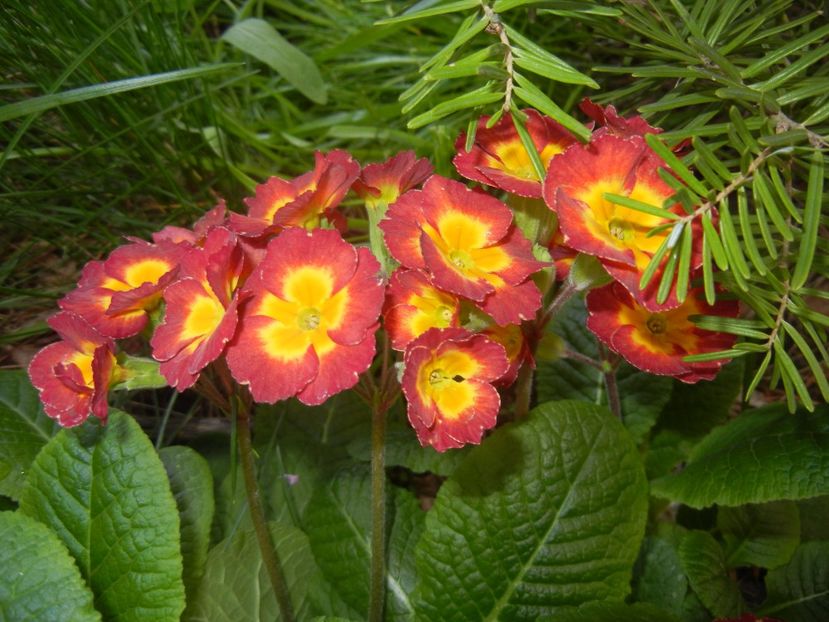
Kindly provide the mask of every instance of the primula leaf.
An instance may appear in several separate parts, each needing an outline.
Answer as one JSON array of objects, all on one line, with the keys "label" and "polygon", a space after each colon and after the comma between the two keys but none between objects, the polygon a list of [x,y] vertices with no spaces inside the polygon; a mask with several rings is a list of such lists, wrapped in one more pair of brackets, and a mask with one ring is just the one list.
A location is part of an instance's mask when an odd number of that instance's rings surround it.
[{"label": "primula leaf", "polygon": [[439,492],[435,505],[427,515],[425,531],[416,550],[419,583],[413,600],[418,618],[433,620],[532,620],[545,615],[555,615],[561,608],[599,600],[620,602],[628,592],[632,566],[643,534],[647,502],[644,474],[640,459],[626,430],[605,409],[575,401],[545,403],[534,410],[525,422],[501,427],[472,452]]},{"label": "primula leaf", "polygon": [[48,528],[35,520],[19,513],[0,512],[0,565],[4,569],[0,576],[0,620],[71,620],[75,622],[101,621],[101,615],[93,608],[93,597],[66,548]]},{"label": "primula leaf", "polygon": [[181,547],[183,562],[183,578],[187,595],[191,597],[203,573],[209,545],[211,529],[215,508],[213,480],[207,461],[193,449],[181,446],[172,446],[162,449],[159,453],[167,473],[172,491],[179,511],[180,521]]},{"label": "primula leaf", "polygon": [[655,606],[644,603],[629,604],[625,603],[608,603],[596,602],[577,607],[567,607],[560,610],[551,618],[543,617],[539,618],[539,622],[638,622],[679,622],[679,618]]},{"label": "primula leaf", "polygon": [[679,554],[673,545],[665,539],[651,536],[646,539],[641,558],[641,570],[635,583],[634,592],[636,601],[651,603],[673,613],[680,613],[688,590],[688,583],[680,561]]},{"label": "primula leaf", "polygon": [[769,572],[766,578],[768,597],[762,610],[762,614],[790,622],[825,622],[829,617],[829,541],[804,543],[797,549],[791,561],[786,566]]},{"label": "primula leaf", "polygon": [[14,499],[18,498],[25,482],[26,474],[39,451],[57,431],[58,427],[56,423],[45,415],[36,393],[24,371],[0,371],[0,495],[5,495]]},{"label": "primula leaf", "polygon": [[106,427],[90,421],[80,428],[62,431],[38,454],[20,501],[20,510],[50,527],[69,549],[95,596],[95,605],[105,618],[124,620],[178,620],[185,605],[179,532],[179,517],[163,466],[150,441],[132,418],[120,411],[111,411]]},{"label": "primula leaf", "polygon": [[[317,563],[331,587],[348,607],[346,611],[335,612],[358,618],[369,610],[369,581],[371,546],[371,502],[369,468],[362,465],[341,472],[317,489],[306,510],[303,520]],[[409,620],[413,612],[409,596],[414,588],[415,577],[413,548],[422,530],[424,514],[411,494],[401,490],[390,490],[388,506],[386,510],[386,522],[390,529],[387,547],[388,555],[385,615],[387,620]]]},{"label": "primula leaf", "polygon": [[[260,550],[253,529],[244,529],[216,545],[209,553],[203,578],[189,609],[191,622],[238,622],[244,620],[281,620],[279,609],[266,568],[262,562]],[[319,584],[322,579],[314,562],[306,536],[297,529],[276,523],[268,523],[273,543],[281,561],[295,614],[300,619],[308,619],[312,607],[308,592],[310,587]]]},{"label": "primula leaf", "polygon": [[702,531],[692,531],[685,535],[679,547],[679,554],[682,566],[694,591],[707,608],[717,617],[728,617],[738,615],[742,605],[742,600],[736,583],[729,577],[722,548],[716,540],[709,533]]},{"label": "primula leaf", "polygon": [[791,416],[779,407],[744,412],[736,419],[714,430],[692,451],[688,465],[679,474],[664,477],[652,483],[652,493],[663,498],[676,500],[698,509],[713,504],[736,505],[786,499],[802,499],[829,493],[829,409],[823,405],[813,415],[800,412]]},{"label": "primula leaf", "polygon": [[742,382],[743,370],[743,361],[738,359],[724,366],[715,379],[690,385],[674,380],[670,399],[662,412],[658,427],[679,432],[688,437],[699,437],[709,432],[713,427],[726,421],[732,405],[739,394]]},{"label": "primula leaf", "polygon": [[265,63],[281,75],[290,84],[315,103],[325,104],[327,100],[326,86],[315,62],[302,51],[287,41],[266,21],[255,18],[249,18],[234,25],[222,35],[222,39],[244,52]]},{"label": "primula leaf", "polygon": [[798,509],[794,502],[782,501],[758,505],[747,505],[734,508],[722,507],[718,509],[717,524],[724,538],[727,566],[731,568],[742,566],[754,566],[771,569],[781,566],[788,562],[800,542],[800,523]]},{"label": "primula leaf", "polygon": [[[659,414],[670,398],[672,382],[670,378],[653,376],[637,370],[624,363],[617,371],[618,386],[621,400],[623,422],[637,442],[641,441],[656,421]],[[565,358],[561,358],[555,361],[539,363],[536,374],[536,388],[540,402],[564,399],[578,399],[597,404],[606,403],[603,375],[599,369],[583,362]],[[571,349],[594,359],[599,355],[595,339],[585,325],[587,316],[583,301],[572,299],[554,319],[551,330],[562,338]]]}]

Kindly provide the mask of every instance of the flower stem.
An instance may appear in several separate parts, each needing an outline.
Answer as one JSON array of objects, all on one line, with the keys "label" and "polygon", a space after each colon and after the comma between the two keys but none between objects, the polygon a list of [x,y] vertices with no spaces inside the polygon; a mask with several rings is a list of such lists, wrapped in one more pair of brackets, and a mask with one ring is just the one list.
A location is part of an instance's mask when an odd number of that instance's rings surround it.
[{"label": "flower stem", "polygon": [[233,399],[232,405],[237,421],[237,438],[248,506],[262,558],[268,574],[279,607],[282,622],[291,622],[295,619],[285,576],[266,522],[256,478],[251,437],[249,407],[246,401]]},{"label": "flower stem", "polygon": [[385,554],[385,507],[386,503],[385,460],[385,444],[386,410],[381,395],[375,394],[372,406],[371,459],[371,509],[372,517],[370,583],[369,614],[367,619],[371,622],[382,622],[384,605],[386,565]]}]

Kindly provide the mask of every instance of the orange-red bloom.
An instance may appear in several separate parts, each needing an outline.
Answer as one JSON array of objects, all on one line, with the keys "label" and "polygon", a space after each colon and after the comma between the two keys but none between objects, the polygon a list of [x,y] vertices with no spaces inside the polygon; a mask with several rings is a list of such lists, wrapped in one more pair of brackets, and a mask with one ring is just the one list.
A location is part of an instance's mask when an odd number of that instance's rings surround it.
[{"label": "orange-red bloom", "polygon": [[573,263],[578,255],[578,251],[571,248],[564,243],[564,237],[559,227],[549,242],[549,250],[555,266],[555,280],[562,281],[566,280],[568,276]]},{"label": "orange-red bloom", "polygon": [[485,336],[504,347],[509,363],[509,368],[502,377],[495,382],[495,386],[509,386],[515,381],[521,368],[525,363],[535,367],[535,362],[530,347],[520,325],[514,324],[503,326],[493,325],[480,332]]},{"label": "orange-red bloom", "polygon": [[384,316],[384,324],[394,349],[402,351],[412,341],[430,328],[458,327],[460,303],[456,297],[434,287],[423,272],[412,270],[398,269],[392,275],[387,292]]},{"label": "orange-red bloom", "polygon": [[403,151],[383,163],[369,164],[363,168],[359,178],[355,181],[352,187],[355,192],[365,201],[367,206],[372,209],[380,205],[388,206],[395,202],[400,195],[424,182],[433,173],[433,168],[430,162],[425,158],[417,159],[414,151]]},{"label": "orange-red bloom", "polygon": [[406,352],[402,387],[408,403],[408,417],[423,446],[430,445],[440,452],[470,443],[479,443],[485,430],[494,427],[500,407],[500,398],[492,383],[500,378],[510,367],[503,347],[480,334],[476,335],[459,328],[437,329],[432,328],[411,343]]},{"label": "orange-red bloom", "polygon": [[166,242],[155,244],[135,240],[129,244],[116,248],[105,261],[91,261],[84,267],[78,288],[66,295],[59,303],[61,308],[81,316],[100,333],[105,336],[118,339],[132,336],[140,332],[148,322],[148,312],[156,308],[160,300],[162,290],[175,279],[181,256],[184,250],[182,246]]},{"label": "orange-red bloom", "polygon": [[47,321],[63,340],[47,346],[38,352],[33,359],[28,370],[32,383],[39,392],[45,413],[66,428],[83,423],[91,414],[105,421],[108,413],[107,391],[116,369],[113,342],[99,333],[80,317],[69,312],[59,312]]},{"label": "orange-red bloom", "polygon": [[700,315],[738,316],[737,302],[719,299],[713,307],[705,302],[701,289],[691,289],[684,303],[674,309],[658,312],[653,312],[638,304],[625,288],[615,282],[589,293],[586,298],[588,314],[587,326],[601,341],[636,367],[652,374],[673,376],[685,383],[714,379],[725,360],[688,364],[681,359],[686,356],[724,350],[732,347],[736,338],[732,335],[700,329],[689,320],[689,316]]},{"label": "orange-red bloom", "polygon": [[322,216],[335,221],[336,215],[335,210],[361,171],[359,164],[345,151],[335,150],[325,154],[315,152],[315,169],[289,181],[274,176],[256,188],[255,196],[244,200],[249,208],[248,216],[232,213],[230,217],[231,227],[238,234],[255,237],[275,233],[284,227],[303,227],[309,229],[319,227]]},{"label": "orange-red bloom", "polygon": [[227,360],[234,378],[240,383],[248,385],[256,402],[275,402],[295,395],[305,404],[314,405],[322,403],[332,395],[355,385],[359,374],[368,369],[375,352],[374,335],[384,298],[384,284],[378,276],[379,264],[366,248],[357,249],[343,240],[336,231],[289,228],[270,241],[264,258],[247,283],[254,296],[244,306],[238,334],[227,349]]},{"label": "orange-red bloom", "polygon": [[154,358],[161,362],[160,372],[172,386],[182,391],[193,385],[198,378],[200,371],[222,354],[226,345],[234,336],[237,325],[237,307],[244,296],[240,286],[250,271],[245,255],[234,234],[223,228],[214,228],[206,237],[203,248],[195,247],[183,258],[178,280],[164,290],[163,296],[166,304],[164,321],[158,326],[151,341]]},{"label": "orange-red bloom", "polygon": [[441,289],[472,300],[500,324],[516,323],[533,316],[541,304],[540,292],[528,276],[545,266],[533,257],[531,244],[512,223],[512,214],[507,206],[491,196],[471,191],[462,184],[433,174],[420,191],[408,191],[387,211],[387,218],[380,223],[389,251],[404,267],[428,271],[432,284]]},{"label": "orange-red bloom", "polygon": [[[489,116],[481,117],[478,122],[475,138],[471,151],[465,151],[466,133],[462,133],[457,140],[455,146],[457,153],[453,161],[458,172],[463,177],[522,196],[540,198],[542,194],[542,183],[516,130],[511,115],[506,115],[491,128],[486,127]],[[536,147],[545,170],[554,156],[562,152],[570,145],[576,142],[576,138],[560,124],[532,109],[522,111],[527,115],[526,128]]]},{"label": "orange-red bloom", "polygon": [[661,129],[653,127],[639,115],[624,117],[618,114],[614,106],[610,105],[604,107],[593,102],[588,98],[584,98],[579,106],[583,112],[600,126],[593,134],[594,138],[606,133],[614,134],[621,137],[640,136],[650,133],[661,133]]},{"label": "orange-red bloom", "polygon": [[[625,138],[603,133],[586,147],[575,145],[555,160],[545,181],[544,197],[549,207],[557,213],[565,244],[575,250],[597,256],[610,274],[624,285],[640,302],[653,311],[677,306],[674,294],[662,304],[655,301],[659,278],[654,278],[644,292],[640,290],[639,283],[642,273],[668,234],[665,230],[649,236],[651,229],[665,222],[662,218],[616,204],[603,197],[605,193],[617,194],[658,207],[675,192],[659,177],[658,168],[667,166],[649,148],[640,136]],[[683,213],[680,204],[674,204],[669,210],[675,213]],[[694,269],[700,264],[701,255],[695,252]]]},{"label": "orange-red bloom", "polygon": [[156,243],[170,242],[190,246],[202,246],[208,233],[213,229],[227,224],[227,212],[225,200],[221,199],[214,208],[205,213],[190,229],[169,225],[152,235],[152,239]]}]

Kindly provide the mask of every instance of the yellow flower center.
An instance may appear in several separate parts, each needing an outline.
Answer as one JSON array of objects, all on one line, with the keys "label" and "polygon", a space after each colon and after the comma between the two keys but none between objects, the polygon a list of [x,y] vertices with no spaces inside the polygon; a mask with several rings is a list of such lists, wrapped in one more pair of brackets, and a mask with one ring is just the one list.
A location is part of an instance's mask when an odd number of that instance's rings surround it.
[{"label": "yellow flower center", "polygon": [[476,360],[467,354],[459,351],[450,351],[424,364],[419,371],[417,385],[417,390],[426,402],[433,402],[441,413],[444,418],[453,419],[459,416],[463,412],[474,405],[475,397],[475,390],[465,381],[476,373],[479,366]]},{"label": "yellow flower center", "polygon": [[319,327],[321,320],[320,312],[318,309],[311,307],[312,308],[307,308],[300,311],[297,317],[297,322],[300,328],[305,331],[314,330]]}]

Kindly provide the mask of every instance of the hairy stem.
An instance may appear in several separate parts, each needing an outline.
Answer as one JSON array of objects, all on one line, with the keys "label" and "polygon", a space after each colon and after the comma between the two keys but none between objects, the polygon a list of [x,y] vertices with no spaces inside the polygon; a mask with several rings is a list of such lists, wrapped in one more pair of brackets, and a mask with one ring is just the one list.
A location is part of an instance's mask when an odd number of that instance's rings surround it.
[{"label": "hairy stem", "polygon": [[285,576],[266,522],[255,471],[251,438],[249,406],[247,402],[242,400],[233,400],[237,426],[237,438],[247,500],[251,518],[264,565],[265,565],[281,614],[281,621],[291,622],[295,619]]},{"label": "hairy stem", "polygon": [[514,86],[514,65],[513,50],[505,28],[498,14],[494,12],[492,8],[485,3],[481,5],[484,13],[489,21],[487,28],[487,32],[497,35],[501,43],[504,47],[504,68],[507,74],[507,78],[505,84],[504,101],[502,108],[505,113],[510,112],[512,104],[512,94]]},{"label": "hairy stem", "polygon": [[373,622],[382,622],[384,605],[386,565],[385,554],[385,510],[386,503],[385,486],[385,442],[386,410],[380,396],[375,393],[372,408],[371,459],[371,507],[372,519],[371,542],[370,589],[368,621]]}]

